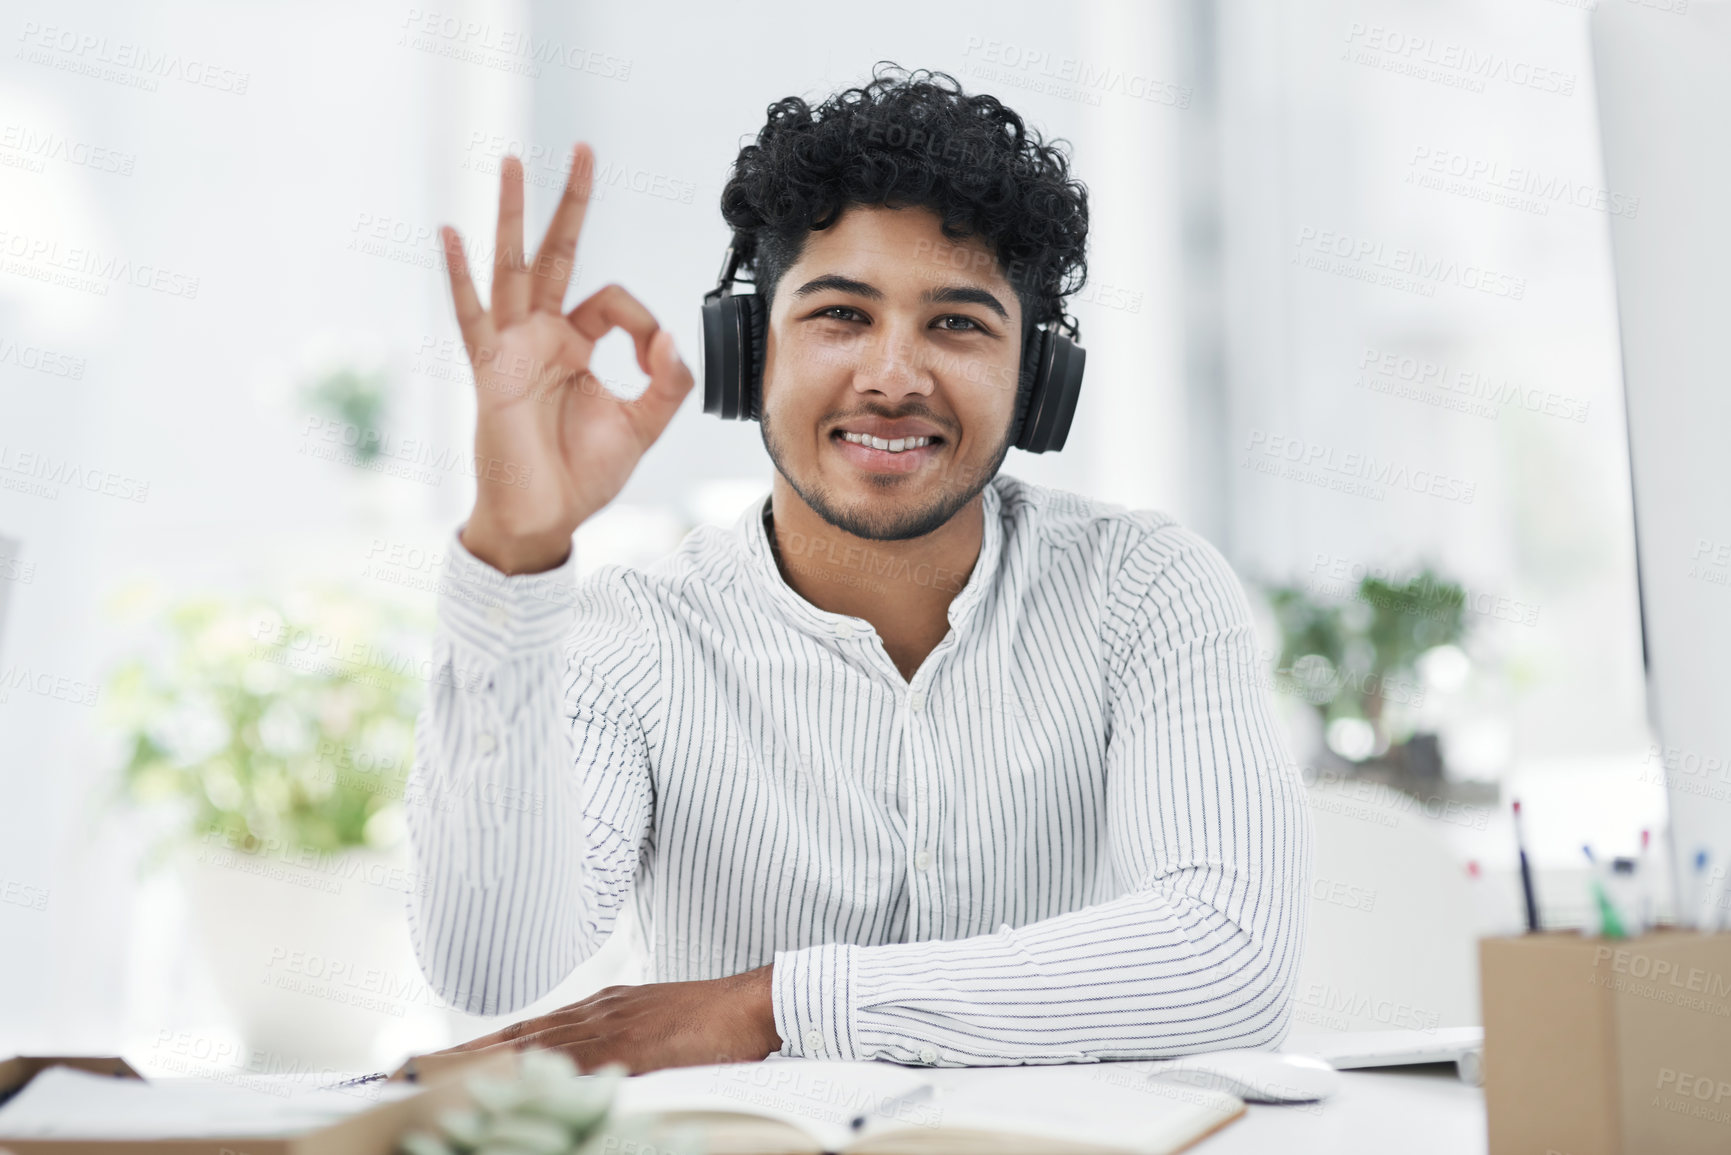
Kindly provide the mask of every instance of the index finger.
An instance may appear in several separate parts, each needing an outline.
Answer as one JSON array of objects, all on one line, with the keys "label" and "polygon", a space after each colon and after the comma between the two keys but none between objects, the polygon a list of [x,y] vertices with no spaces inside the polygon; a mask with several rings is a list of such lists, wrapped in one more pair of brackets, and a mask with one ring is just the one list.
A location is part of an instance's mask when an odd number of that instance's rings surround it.
[{"label": "index finger", "polygon": [[658,323],[646,307],[619,284],[611,283],[598,290],[565,315],[576,330],[593,345],[614,328],[621,328],[633,339],[640,368],[646,373],[651,373],[650,344],[659,328]]},{"label": "index finger", "polygon": [[531,271],[532,283],[530,305],[531,311],[559,312],[573,272],[575,248],[582,229],[593,185],[593,152],[586,143],[578,142],[573,151],[573,157],[563,196],[538,250]]}]

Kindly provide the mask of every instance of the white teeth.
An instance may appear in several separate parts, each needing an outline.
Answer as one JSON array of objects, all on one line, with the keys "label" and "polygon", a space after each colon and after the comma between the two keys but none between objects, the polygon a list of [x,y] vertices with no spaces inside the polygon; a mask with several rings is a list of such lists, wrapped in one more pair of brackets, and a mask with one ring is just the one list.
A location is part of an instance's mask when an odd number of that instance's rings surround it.
[{"label": "white teeth", "polygon": [[867,435],[843,431],[843,437],[851,442],[890,452],[897,452],[925,446],[932,441],[932,437],[917,437],[888,440]]}]

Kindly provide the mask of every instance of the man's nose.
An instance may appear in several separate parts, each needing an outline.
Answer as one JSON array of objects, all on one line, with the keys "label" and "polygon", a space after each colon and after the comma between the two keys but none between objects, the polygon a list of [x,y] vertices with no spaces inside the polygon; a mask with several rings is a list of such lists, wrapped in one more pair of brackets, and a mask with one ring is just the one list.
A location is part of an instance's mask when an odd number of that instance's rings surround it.
[{"label": "man's nose", "polygon": [[862,392],[875,391],[892,398],[911,393],[930,393],[933,385],[932,366],[922,347],[910,333],[884,330],[862,342],[854,375],[855,389]]}]

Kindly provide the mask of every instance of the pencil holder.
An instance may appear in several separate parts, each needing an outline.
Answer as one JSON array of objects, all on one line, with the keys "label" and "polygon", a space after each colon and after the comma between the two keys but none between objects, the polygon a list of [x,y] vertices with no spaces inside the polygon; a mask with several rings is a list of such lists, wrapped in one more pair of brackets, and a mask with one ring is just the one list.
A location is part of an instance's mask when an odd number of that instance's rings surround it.
[{"label": "pencil holder", "polygon": [[1662,929],[1633,939],[1606,939],[1559,931],[1479,940],[1481,998],[1485,1036],[1483,1060],[1490,1155],[1633,1155],[1731,1152],[1731,934]]}]

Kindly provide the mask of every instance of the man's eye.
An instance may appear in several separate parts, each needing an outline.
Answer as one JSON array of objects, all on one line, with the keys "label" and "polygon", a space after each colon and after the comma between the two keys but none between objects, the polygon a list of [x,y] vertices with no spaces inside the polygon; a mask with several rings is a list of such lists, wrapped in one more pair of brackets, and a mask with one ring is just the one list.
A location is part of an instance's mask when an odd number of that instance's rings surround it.
[{"label": "man's eye", "polygon": [[[828,317],[839,320],[852,320],[861,316],[857,310],[845,305],[837,305],[820,310],[815,316],[822,317]],[[848,314],[848,316],[840,316],[836,314]]]},{"label": "man's eye", "polygon": [[973,318],[959,315],[947,315],[938,319],[940,323],[951,322],[960,322],[966,328],[953,328],[949,330],[958,332],[977,331],[983,331],[983,327]]}]

